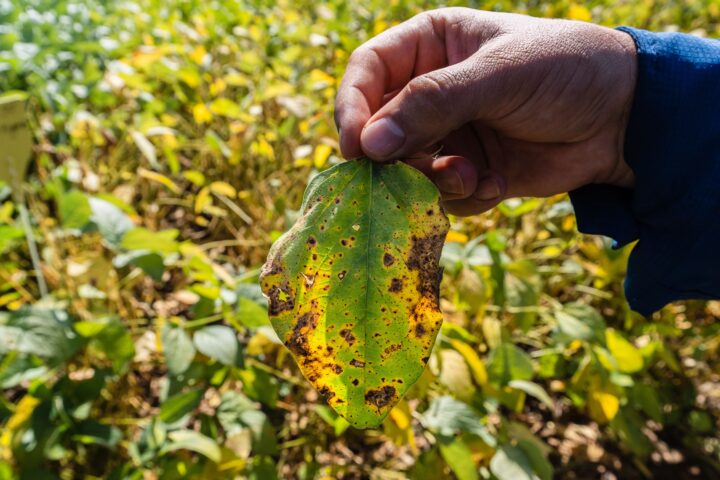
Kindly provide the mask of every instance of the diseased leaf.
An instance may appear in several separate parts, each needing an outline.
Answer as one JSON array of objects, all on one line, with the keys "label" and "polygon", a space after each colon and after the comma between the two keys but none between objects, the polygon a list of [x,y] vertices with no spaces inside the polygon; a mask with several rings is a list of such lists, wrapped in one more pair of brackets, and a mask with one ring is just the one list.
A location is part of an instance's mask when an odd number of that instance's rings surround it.
[{"label": "diseased leaf", "polygon": [[438,263],[449,223],[440,205],[438,192],[432,183],[418,171],[403,163],[381,164],[362,159],[341,164],[316,176],[307,188],[298,222],[273,245],[260,277],[261,286],[269,301],[269,313],[274,329],[296,358],[302,371],[335,410],[356,428],[376,427],[422,373],[442,320],[438,302],[441,273]]}]

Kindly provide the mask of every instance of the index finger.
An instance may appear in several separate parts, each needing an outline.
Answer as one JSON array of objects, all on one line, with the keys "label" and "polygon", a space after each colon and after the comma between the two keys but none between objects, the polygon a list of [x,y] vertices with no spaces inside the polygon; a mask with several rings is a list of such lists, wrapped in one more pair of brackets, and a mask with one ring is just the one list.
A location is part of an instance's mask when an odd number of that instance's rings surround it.
[{"label": "index finger", "polygon": [[400,89],[414,77],[443,67],[447,64],[444,37],[442,33],[442,19],[431,12],[421,14],[376,36],[355,50],[351,56],[336,97],[335,108],[335,120],[340,136],[340,147],[343,155],[347,158],[355,158],[363,154],[360,144],[360,135],[365,124],[376,111],[382,106],[384,97],[389,93]]}]

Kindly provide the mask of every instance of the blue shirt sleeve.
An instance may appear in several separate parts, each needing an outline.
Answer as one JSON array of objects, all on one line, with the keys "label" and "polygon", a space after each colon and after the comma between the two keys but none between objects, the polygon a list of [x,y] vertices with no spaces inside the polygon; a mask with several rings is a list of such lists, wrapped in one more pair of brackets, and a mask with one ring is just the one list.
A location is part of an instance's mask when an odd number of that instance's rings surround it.
[{"label": "blue shirt sleeve", "polygon": [[570,193],[580,232],[610,236],[619,247],[638,239],[630,256],[625,284],[626,297],[632,309],[646,315],[677,299],[720,299],[720,42],[677,33],[654,33],[627,27],[619,28],[633,37],[638,53],[638,78],[624,146],[625,159],[636,176],[633,190],[604,185],[590,185]]}]

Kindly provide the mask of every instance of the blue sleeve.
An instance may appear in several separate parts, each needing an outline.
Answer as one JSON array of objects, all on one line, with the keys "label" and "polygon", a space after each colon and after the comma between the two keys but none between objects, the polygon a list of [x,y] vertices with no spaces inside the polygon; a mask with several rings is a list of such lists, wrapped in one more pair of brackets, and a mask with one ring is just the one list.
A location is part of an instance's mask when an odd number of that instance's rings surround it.
[{"label": "blue sleeve", "polygon": [[602,185],[587,186],[570,193],[580,232],[608,235],[619,247],[638,239],[630,256],[625,286],[626,297],[632,309],[646,315],[677,299],[720,299],[720,42],[676,33],[654,33],[626,27],[619,28],[633,37],[638,51],[638,78],[624,146],[625,159],[635,174],[635,185],[632,190]]}]

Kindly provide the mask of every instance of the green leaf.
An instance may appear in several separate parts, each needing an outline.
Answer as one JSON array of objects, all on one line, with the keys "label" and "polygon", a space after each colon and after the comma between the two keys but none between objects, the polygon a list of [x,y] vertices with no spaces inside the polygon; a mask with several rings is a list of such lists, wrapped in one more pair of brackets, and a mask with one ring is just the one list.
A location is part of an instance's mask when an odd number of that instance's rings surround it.
[{"label": "green leaf", "polygon": [[261,273],[261,287],[269,299],[269,313],[276,332],[297,359],[302,371],[335,410],[357,428],[376,427],[422,373],[442,320],[438,304],[438,291],[441,274],[438,262],[449,223],[441,208],[437,189],[423,174],[403,163],[383,164],[363,159],[340,164],[315,176],[305,192],[301,216],[293,227],[274,244]]},{"label": "green leaf", "polygon": [[82,192],[78,190],[71,190],[59,197],[59,214],[63,227],[67,229],[82,229],[90,220],[92,213],[88,197]]},{"label": "green leaf", "polygon": [[643,359],[639,350],[614,329],[607,329],[606,336],[607,347],[617,363],[618,370],[624,373],[633,373],[643,369]]},{"label": "green leaf", "polygon": [[90,221],[94,224],[106,243],[112,247],[118,247],[125,233],[134,227],[133,223],[130,219],[121,209],[109,202],[96,197],[89,197],[89,203],[92,213]]},{"label": "green leaf", "polygon": [[149,230],[141,227],[137,227],[126,232],[120,245],[127,250],[143,250],[160,254],[166,254],[178,252],[179,245],[175,240],[179,234],[178,230],[172,229],[155,232]]},{"label": "green leaf", "polygon": [[182,449],[193,451],[203,455],[214,462],[219,462],[221,458],[221,452],[220,448],[216,442],[210,438],[202,434],[192,430],[176,430],[168,433],[169,442],[161,449],[161,453],[163,454]]},{"label": "green leaf", "polygon": [[164,423],[175,423],[193,411],[198,405],[204,394],[203,390],[191,390],[187,392],[177,394],[169,398],[161,405],[159,417]]},{"label": "green leaf", "polygon": [[455,437],[453,438],[444,438],[440,440],[439,445],[440,451],[443,458],[456,476],[458,480],[475,480],[479,479],[478,469],[473,460],[470,448],[463,442],[462,437]]},{"label": "green leaf", "polygon": [[522,391],[536,398],[542,402],[552,410],[555,408],[552,399],[542,387],[536,383],[525,380],[511,380],[507,385],[511,387]]},{"label": "green leaf", "polygon": [[92,420],[84,420],[75,427],[75,431],[71,439],[86,444],[92,444],[101,445],[113,449],[122,438],[122,433],[117,427],[102,424]]},{"label": "green leaf", "polygon": [[587,341],[598,340],[603,338],[605,327],[605,323],[601,315],[592,307],[585,305],[572,303],[563,306],[562,310],[558,310],[555,314],[560,332],[568,337],[572,340],[576,339]]},{"label": "green leaf", "polygon": [[509,445],[503,445],[497,450],[490,463],[490,469],[493,474],[499,480],[536,480],[540,477],[534,473],[529,460],[521,448]]},{"label": "green leaf", "polygon": [[73,329],[67,313],[59,310],[49,310],[36,307],[27,307],[11,314],[6,324],[0,326],[0,354],[4,354],[14,351],[24,354],[30,354],[47,359],[54,364],[61,362],[71,357],[82,345],[83,339],[79,338]]},{"label": "green leaf", "polygon": [[493,349],[488,359],[487,368],[490,380],[500,385],[506,385],[513,380],[530,380],[533,376],[533,367],[531,359],[528,354],[511,343],[504,342]]},{"label": "green leaf", "polygon": [[421,422],[426,428],[443,436],[449,437],[459,433],[465,432],[477,435],[486,443],[491,446],[495,445],[495,440],[489,433],[483,425],[480,418],[470,406],[449,396],[442,396],[437,398],[433,399],[427,411],[424,412],[421,418]]},{"label": "green leaf", "polygon": [[234,330],[226,326],[220,325],[210,325],[202,328],[194,333],[193,338],[193,342],[197,350],[201,353],[220,362],[220,363],[231,366],[235,365],[238,352],[238,342]]},{"label": "green leaf", "polygon": [[0,225],[0,253],[4,253],[14,242],[14,241],[24,237],[24,232],[21,227],[16,227],[8,225]]},{"label": "green leaf", "polygon": [[192,362],[196,352],[191,339],[185,331],[181,328],[166,325],[161,334],[163,349],[170,372],[177,375],[186,371]]}]

